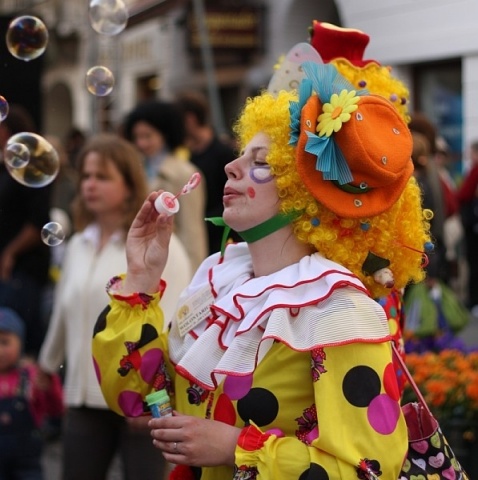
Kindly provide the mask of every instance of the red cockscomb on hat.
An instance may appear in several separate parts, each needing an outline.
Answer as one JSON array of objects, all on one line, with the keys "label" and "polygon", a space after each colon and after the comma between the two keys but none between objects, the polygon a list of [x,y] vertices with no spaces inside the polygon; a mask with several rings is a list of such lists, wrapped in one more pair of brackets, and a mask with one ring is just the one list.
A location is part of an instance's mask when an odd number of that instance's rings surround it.
[{"label": "red cockscomb on hat", "polygon": [[310,30],[310,42],[320,55],[324,63],[328,63],[332,60],[339,58],[344,58],[349,61],[352,65],[362,67],[370,63],[375,63],[381,65],[375,60],[364,60],[363,56],[370,39],[369,35],[357,29],[345,28],[339,27],[326,22],[321,22],[314,20]]}]

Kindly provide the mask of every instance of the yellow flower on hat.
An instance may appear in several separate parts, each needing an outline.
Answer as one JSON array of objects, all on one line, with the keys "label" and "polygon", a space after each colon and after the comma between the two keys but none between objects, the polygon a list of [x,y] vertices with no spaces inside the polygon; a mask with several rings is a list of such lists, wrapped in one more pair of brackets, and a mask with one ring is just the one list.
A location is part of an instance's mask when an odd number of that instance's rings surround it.
[{"label": "yellow flower on hat", "polygon": [[335,92],[330,98],[329,103],[325,103],[323,106],[323,113],[318,118],[319,123],[316,130],[320,136],[325,136],[330,137],[332,133],[341,130],[342,124],[350,120],[352,114],[358,107],[359,98],[356,94],[355,90],[348,91],[343,89],[338,96]]}]

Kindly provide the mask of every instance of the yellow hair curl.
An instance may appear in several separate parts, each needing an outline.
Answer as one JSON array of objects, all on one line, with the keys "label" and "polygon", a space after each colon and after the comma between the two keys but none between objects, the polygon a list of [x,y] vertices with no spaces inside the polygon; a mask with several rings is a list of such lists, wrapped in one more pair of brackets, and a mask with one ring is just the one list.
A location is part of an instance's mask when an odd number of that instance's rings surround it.
[{"label": "yellow hair curl", "polygon": [[388,211],[374,217],[359,219],[340,218],[317,201],[305,188],[296,170],[295,155],[295,147],[289,145],[290,131],[289,103],[298,99],[295,92],[281,91],[277,97],[265,92],[247,101],[241,115],[234,127],[242,149],[259,131],[267,134],[272,141],[267,159],[275,178],[281,205],[281,211],[285,213],[298,210],[305,211],[294,223],[294,233],[299,240],[311,245],[325,257],[343,265],[359,277],[369,290],[372,296],[377,297],[388,294],[389,290],[375,282],[372,277],[362,272],[362,266],[369,252],[389,260],[397,288],[405,287],[409,282],[420,282],[424,277],[421,253],[425,243],[430,241],[429,234],[429,224],[424,217],[421,205],[421,192],[413,176],[408,182],[398,201]]},{"label": "yellow hair curl", "polygon": [[[329,62],[353,85],[358,89],[365,88],[372,94],[380,95],[391,102],[406,123],[410,123],[410,116],[408,112],[409,91],[405,85],[399,80],[392,76],[390,67],[381,66],[375,63],[368,64],[363,67],[358,67],[353,65],[347,60],[343,58],[339,58]],[[360,83],[364,81],[365,87]]]}]

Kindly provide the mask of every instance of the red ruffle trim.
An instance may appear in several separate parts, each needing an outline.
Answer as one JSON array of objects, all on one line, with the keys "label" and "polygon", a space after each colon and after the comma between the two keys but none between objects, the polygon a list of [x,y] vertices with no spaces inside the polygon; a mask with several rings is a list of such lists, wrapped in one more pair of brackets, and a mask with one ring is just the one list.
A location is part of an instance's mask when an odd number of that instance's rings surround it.
[{"label": "red ruffle trim", "polygon": [[[114,276],[108,283],[107,287],[107,291],[111,290],[111,294],[116,300],[123,301],[127,303],[133,307],[139,304],[145,310],[154,299],[154,296],[149,294],[138,292],[127,295],[123,295],[114,292],[115,285],[119,283],[123,280],[121,276]],[[159,298],[161,298],[165,290],[167,285],[165,281],[162,278],[159,283],[158,288]]]},{"label": "red ruffle trim", "polygon": [[250,425],[250,426],[243,428],[239,436],[238,441],[238,446],[247,451],[253,451],[261,449],[265,443],[271,435],[262,432],[256,427],[254,425]]}]

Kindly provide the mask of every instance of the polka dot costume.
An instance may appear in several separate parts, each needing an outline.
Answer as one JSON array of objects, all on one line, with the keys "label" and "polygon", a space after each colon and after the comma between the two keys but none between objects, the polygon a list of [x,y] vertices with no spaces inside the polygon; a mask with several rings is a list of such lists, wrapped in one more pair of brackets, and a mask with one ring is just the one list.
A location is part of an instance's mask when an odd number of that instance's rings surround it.
[{"label": "polka dot costume", "polygon": [[[273,339],[270,329],[271,317],[257,329],[262,339],[262,349],[257,361],[249,371],[240,364],[235,367],[223,361],[230,369],[223,368],[210,377],[218,383],[213,386],[205,385],[202,377],[187,369],[188,362],[169,364],[171,356],[177,359],[182,356],[172,352],[171,348],[179,349],[185,347],[162,333],[151,344],[152,350],[161,345],[163,360],[157,359],[173,374],[175,408],[182,413],[223,422],[241,429],[235,456],[235,467],[203,467],[195,470],[196,478],[203,480],[276,479],[307,480],[366,479],[365,472],[370,470],[382,480],[397,480],[407,448],[406,426],[399,406],[399,390],[393,365],[389,337],[362,332],[362,322],[384,323],[378,330],[388,332],[387,320],[374,313],[380,306],[363,292],[357,290],[357,295],[364,297],[365,302],[347,305],[333,299],[340,298],[344,286],[336,284],[323,301],[306,309],[296,305],[281,310],[280,322],[306,323],[303,331],[308,343],[304,348],[304,338],[290,338],[275,331]],[[107,340],[109,351],[119,350],[110,356],[108,364],[113,366],[123,358],[125,336],[118,331],[118,346],[111,341],[111,330],[120,325],[133,325],[135,318],[156,326],[158,332],[162,331],[161,316],[157,302],[152,302],[142,311],[113,296],[101,332],[96,333],[94,343],[98,350]],[[114,368],[107,369],[103,362],[98,361],[103,391],[116,391],[113,398],[121,396],[118,385],[124,390],[135,391],[134,383],[144,379],[140,368],[133,368],[120,381]],[[322,314],[321,306],[323,302],[336,309],[344,327],[355,332],[356,339],[341,343],[333,342],[326,316]],[[230,330],[223,329],[213,342],[227,344]],[[202,344],[202,358],[211,356],[213,345]],[[193,341],[197,348],[212,329],[208,328]],[[225,299],[228,294],[225,285],[214,284],[216,291]],[[238,328],[235,333],[225,351],[234,351]],[[232,258],[230,268],[235,279],[242,277],[234,269],[235,262]],[[237,262],[243,265],[248,263],[238,257]],[[206,278],[214,281],[214,274],[208,274]],[[273,301],[261,297],[261,302]],[[252,307],[243,312],[255,311]],[[142,359],[147,351],[141,351]],[[314,292],[319,286],[314,283]]]}]

